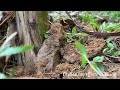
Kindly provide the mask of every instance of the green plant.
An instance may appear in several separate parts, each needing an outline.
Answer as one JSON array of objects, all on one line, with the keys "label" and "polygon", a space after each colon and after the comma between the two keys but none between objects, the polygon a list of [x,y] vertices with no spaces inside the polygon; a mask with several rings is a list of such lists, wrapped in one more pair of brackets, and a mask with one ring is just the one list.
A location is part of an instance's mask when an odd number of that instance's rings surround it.
[{"label": "green plant", "polygon": [[94,27],[92,28],[96,28],[98,31],[99,27],[98,23],[94,21],[94,19],[90,16],[92,15],[88,15],[88,17],[89,23]]},{"label": "green plant", "polygon": [[20,46],[12,47],[8,47],[1,51],[0,52],[0,56],[4,56],[9,55],[21,53],[26,51],[29,50],[33,49],[33,46],[27,45],[29,46]]},{"label": "green plant", "polygon": [[107,46],[104,50],[103,48],[103,53],[106,54],[112,54],[115,50],[115,48],[117,48],[115,43],[113,42],[111,38],[106,41],[107,42]]},{"label": "green plant", "polygon": [[95,22],[94,17],[95,19],[95,15],[89,14],[87,11],[86,13],[79,17],[79,20],[82,22],[87,22],[91,24],[94,29],[95,27],[98,31],[99,27],[99,26],[97,22]]},{"label": "green plant", "polygon": [[73,27],[72,32],[73,33],[67,33],[65,32],[64,34],[67,39],[67,42],[72,42],[76,40],[72,37],[75,37],[76,33],[77,35],[76,27]]},{"label": "green plant", "polygon": [[104,56],[98,56],[94,57],[92,62],[95,63],[96,63],[96,64],[99,69],[97,70],[102,70],[100,71],[104,72],[104,65],[103,67],[102,63],[104,59]]},{"label": "green plant", "polygon": [[120,11],[109,11],[109,13],[108,14],[111,19],[116,19],[116,21],[119,21],[120,19]]},{"label": "green plant", "polygon": [[84,69],[87,63],[87,52],[84,46],[78,42],[76,40],[75,44],[77,48],[81,51],[82,55],[82,65],[81,65]]},{"label": "green plant", "polygon": [[18,33],[16,32],[14,33],[7,38],[1,46],[0,49],[0,56],[4,56],[8,55],[21,53],[26,51],[29,50],[33,49],[33,46],[30,45],[22,46],[10,47],[9,45],[9,41]]},{"label": "green plant", "polygon": [[77,33],[76,27],[75,26],[72,30],[72,33],[67,33],[65,32],[64,34],[67,39],[67,42],[72,43],[70,42],[74,42],[79,38],[81,38],[81,42],[84,42],[88,40],[88,35],[84,33]]},{"label": "green plant", "polygon": [[120,51],[116,51],[114,54],[114,56],[120,56]]},{"label": "green plant", "polygon": [[[16,32],[14,33],[7,38],[1,46],[0,49],[0,57],[9,55],[21,53],[26,51],[29,50],[33,49],[33,46],[29,45],[22,46],[10,47],[9,45],[9,41],[18,33]],[[2,73],[0,73],[0,79],[3,78],[3,79],[7,77]]]},{"label": "green plant", "polygon": [[[101,65],[95,63],[96,61],[99,62],[97,61],[101,62],[103,59],[103,57],[100,58],[99,56],[99,60],[94,59],[93,63],[92,61],[91,63],[87,57],[87,52],[85,48],[81,43],[77,42],[75,42],[76,47],[80,50],[82,57],[82,65],[81,65],[84,69],[87,63],[89,63],[90,67],[99,75],[104,77],[104,76],[101,70],[101,68],[100,70],[101,66]],[[98,58],[98,57],[97,56],[97,58]],[[100,68],[99,68],[99,67],[100,67]]]},{"label": "green plant", "polygon": [[116,31],[120,31],[119,27],[120,29],[120,24],[116,23],[108,23],[104,22],[102,23],[104,24],[100,25],[100,29],[101,29],[108,32]]},{"label": "green plant", "polygon": [[44,37],[46,40],[49,36],[49,33],[47,31],[44,35]]},{"label": "green plant", "polygon": [[104,56],[97,56],[93,58],[93,62],[103,62],[104,58]]},{"label": "green plant", "polygon": [[94,18],[98,18],[102,19],[102,17],[107,16],[109,16],[111,18],[117,19],[117,21],[120,20],[120,11],[101,11],[97,12],[96,16],[94,13],[96,13],[91,11],[89,12],[91,13],[86,12],[81,16],[79,18],[80,21],[83,22],[89,22],[93,27],[94,28],[98,29],[97,30],[101,29],[107,31],[107,32],[111,32],[115,30],[116,31],[120,31],[119,27],[120,29],[120,24],[118,23],[112,23],[114,22],[107,23],[103,22],[103,24],[99,26],[100,25],[96,22],[95,22]]},{"label": "green plant", "polygon": [[117,46],[115,42],[110,38],[111,39],[109,39],[105,42],[107,42],[107,46],[104,50],[103,48],[103,53],[109,55],[116,56],[120,55],[120,51],[117,50]]},{"label": "green plant", "polygon": [[2,73],[0,73],[0,79],[7,79],[6,75]]}]

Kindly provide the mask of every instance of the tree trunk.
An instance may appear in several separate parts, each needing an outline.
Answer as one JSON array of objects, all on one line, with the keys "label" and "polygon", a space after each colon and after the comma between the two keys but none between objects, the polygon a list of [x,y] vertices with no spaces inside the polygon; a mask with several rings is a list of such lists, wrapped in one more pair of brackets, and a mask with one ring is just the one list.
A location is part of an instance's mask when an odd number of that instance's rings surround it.
[{"label": "tree trunk", "polygon": [[[17,28],[16,27],[16,22],[14,16],[15,18],[15,12],[12,13],[14,13],[13,16],[13,20],[9,21],[7,31],[7,37],[8,37],[15,32]],[[11,47],[16,46],[16,41],[15,43],[16,38],[15,37],[11,40],[10,40],[9,44]],[[11,56],[11,55],[7,56],[6,57],[6,62],[9,61],[9,60]]]},{"label": "tree trunk", "polygon": [[49,16],[48,15],[48,11],[38,11],[37,13],[38,23],[37,30],[39,33],[39,37],[41,38],[39,38],[41,42],[40,43],[41,46],[44,40],[44,36],[46,32],[47,30],[48,32],[49,26],[49,21],[48,23]]},{"label": "tree trunk", "polygon": [[[17,11],[16,14],[17,20],[16,18],[17,25],[17,29],[19,34],[20,44],[23,45],[34,45],[34,46],[39,44],[39,43],[36,38],[35,36],[37,36],[35,32],[35,27],[34,29],[35,24],[35,20],[36,20],[35,16],[35,12],[29,11]],[[31,51],[26,51],[26,52],[22,54],[22,59],[21,59],[23,63],[26,67],[32,71],[34,71],[34,61],[32,60],[36,60],[34,58],[36,57],[35,52],[34,50],[29,50]]]},{"label": "tree trunk", "polygon": [[34,49],[29,51],[24,52],[26,53],[19,54],[19,63],[22,62],[24,66],[25,66],[30,69],[30,70],[35,71],[35,67],[34,63],[36,59],[36,55],[37,55],[39,50],[41,47],[42,43],[44,39],[45,32],[47,31],[49,26],[48,21],[48,12],[46,11],[41,11],[37,12],[37,16],[36,13],[36,11],[16,11],[16,18],[17,28],[19,39],[19,45],[34,45]]}]

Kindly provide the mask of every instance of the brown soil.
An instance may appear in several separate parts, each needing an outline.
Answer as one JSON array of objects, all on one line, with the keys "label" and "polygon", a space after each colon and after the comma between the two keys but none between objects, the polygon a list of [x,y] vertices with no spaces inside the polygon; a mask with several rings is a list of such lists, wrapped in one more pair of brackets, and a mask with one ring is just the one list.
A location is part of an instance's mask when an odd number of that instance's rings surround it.
[{"label": "brown soil", "polygon": [[[85,69],[81,68],[81,55],[80,51],[76,48],[74,43],[68,43],[70,44],[65,44],[61,49],[60,47],[60,52],[62,57],[61,59],[61,63],[59,64],[58,62],[57,66],[55,66],[54,70],[52,70],[48,72],[43,72],[39,71],[35,74],[31,74],[31,72],[24,67],[22,66],[15,66],[14,68],[15,74],[15,78],[13,79],[100,79],[101,77],[96,74],[91,68],[88,64],[87,67]],[[101,39],[95,38],[91,40],[90,40],[87,45],[86,47],[87,49],[88,54],[88,58],[91,59],[96,56],[101,54],[101,52],[105,46],[106,44],[104,39]],[[120,64],[118,63],[116,63],[104,62],[105,71],[104,73],[107,77],[112,79],[116,78],[120,78],[119,76],[120,72],[119,74],[120,68],[119,70]],[[11,67],[10,69],[7,69],[6,72],[10,74],[12,71]]]},{"label": "brown soil", "polygon": [[[63,63],[58,65],[57,65],[55,69],[55,71],[48,73],[42,73],[40,72],[34,75],[29,75],[28,71],[26,71],[24,67],[24,70],[23,67],[18,67],[20,66],[14,67],[18,69],[15,69],[15,77],[12,79],[103,79],[103,78],[99,76],[92,70],[90,66],[89,67],[88,65],[86,69],[81,69],[80,65],[69,64],[67,63]],[[104,73],[106,77],[107,76],[110,79],[120,79],[120,72],[119,74],[120,70],[120,64],[112,63],[104,63],[105,71]],[[9,73],[11,72],[10,70]]]},{"label": "brown soil", "polygon": [[88,58],[92,58],[101,53],[101,52],[104,48],[106,44],[106,43],[104,39],[94,39],[94,40],[89,42],[86,48],[86,49],[88,53]]},{"label": "brown soil", "polygon": [[[52,69],[51,72],[47,73],[48,72],[37,72],[37,74],[31,75],[30,74],[29,70],[26,69],[26,68],[19,66],[14,67],[15,69],[15,79],[76,79],[93,78],[99,78],[98,76],[96,77],[96,75],[92,69],[91,70],[91,66],[90,68],[88,65],[86,69],[82,69],[80,65],[81,61],[81,55],[78,49],[76,48],[74,43],[69,43],[71,44],[66,44],[60,51],[63,58],[62,59],[64,63],[58,64],[53,71]],[[91,58],[97,55],[99,52],[100,51],[104,48],[105,42],[103,39],[94,39],[90,41],[89,42],[87,48],[88,53],[88,57]],[[6,71],[12,72],[11,70],[13,69],[9,69]]]}]

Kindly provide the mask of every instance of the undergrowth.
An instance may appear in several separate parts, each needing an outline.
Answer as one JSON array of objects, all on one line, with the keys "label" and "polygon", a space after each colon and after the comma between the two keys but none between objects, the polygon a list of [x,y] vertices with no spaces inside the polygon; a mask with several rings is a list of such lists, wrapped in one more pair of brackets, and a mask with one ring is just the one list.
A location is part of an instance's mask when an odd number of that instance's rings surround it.
[{"label": "undergrowth", "polygon": [[[25,45],[25,46],[16,46],[16,47],[11,47],[9,46],[9,42],[18,33],[16,32],[10,35],[8,38],[4,41],[4,43],[1,45],[1,47],[0,47],[0,57],[3,57],[3,56],[8,56],[8,55],[18,54],[18,53],[21,53],[33,49],[33,46],[30,45]],[[7,76],[5,76],[4,72],[3,73],[0,73],[0,79],[8,79],[11,78],[11,77],[7,77]],[[14,75],[14,71],[12,70],[12,73]],[[4,69],[4,68],[3,69]],[[3,70],[4,71],[4,70]],[[13,77],[13,76],[12,77]]]},{"label": "undergrowth", "polygon": [[[82,42],[77,40],[78,37],[83,38],[84,38],[85,41],[89,40],[88,39],[88,35],[84,33],[77,33],[75,26],[74,28],[73,28],[71,33],[65,33],[66,39],[67,37],[67,42],[70,43],[75,42],[76,47],[79,49],[82,55],[82,62],[81,66],[84,68],[85,68],[87,64],[87,62],[90,66],[98,75],[103,76],[104,76],[104,66],[102,64],[103,60],[104,62],[105,57],[103,56],[98,56],[94,57],[92,61],[89,61],[88,57],[87,59],[87,53],[86,49],[84,45],[84,43],[86,42],[80,43]],[[95,17],[96,18],[102,19],[103,16],[109,16],[110,20],[111,18],[115,18],[118,21],[120,18],[120,12],[108,11],[109,12],[100,11],[102,12],[97,12],[96,11],[97,15],[93,14],[95,15],[91,14],[91,12],[85,12],[83,15],[79,16],[78,20],[81,22],[86,22],[92,25],[93,28],[96,28],[97,31],[102,30],[103,30],[108,33],[111,32],[116,31],[120,31],[120,24],[115,22],[108,22],[110,21],[106,22],[108,23],[104,22],[100,25],[95,21]],[[108,54],[114,56],[118,56],[120,55],[120,51],[116,49],[118,48],[117,47],[115,43],[114,41],[113,43],[113,41],[109,39],[106,41],[107,45],[103,51],[103,54]]]}]

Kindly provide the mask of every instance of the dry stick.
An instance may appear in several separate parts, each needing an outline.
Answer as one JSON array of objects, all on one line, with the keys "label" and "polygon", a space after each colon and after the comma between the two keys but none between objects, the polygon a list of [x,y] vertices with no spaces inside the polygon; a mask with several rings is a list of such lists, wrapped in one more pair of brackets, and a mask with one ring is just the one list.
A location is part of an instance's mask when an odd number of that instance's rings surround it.
[{"label": "dry stick", "polygon": [[5,50],[5,48],[8,43],[17,33],[18,32],[15,32],[9,36],[4,42],[1,46],[0,49],[0,53],[4,48]]},{"label": "dry stick", "polygon": [[52,26],[54,24],[49,20],[49,22]]},{"label": "dry stick", "polygon": [[[98,75],[104,77],[102,78],[109,79],[105,76],[104,75],[102,72],[98,72],[93,66],[90,61],[86,58],[87,61],[91,67]],[[68,16],[72,19],[75,24],[75,25],[79,27],[76,22],[75,22],[67,11],[65,11]]]},{"label": "dry stick", "polygon": [[75,20],[73,20],[70,14],[68,13],[70,12],[65,11],[67,15],[71,18],[71,21],[72,19],[76,27],[77,26],[80,30],[80,32],[83,32],[89,35],[91,35],[101,37],[106,38],[110,36],[120,36],[120,32],[111,33],[107,33],[95,32],[89,32],[82,29],[82,27],[81,27],[77,24]]}]

